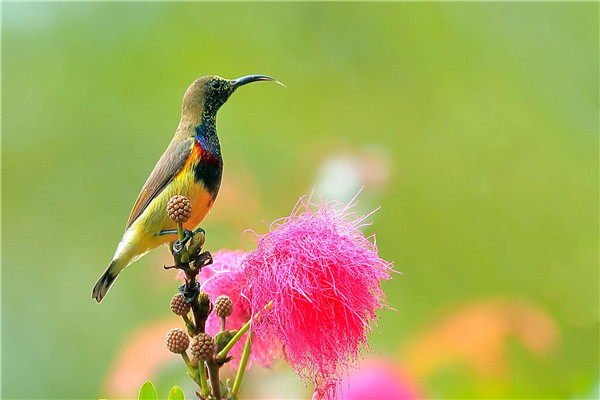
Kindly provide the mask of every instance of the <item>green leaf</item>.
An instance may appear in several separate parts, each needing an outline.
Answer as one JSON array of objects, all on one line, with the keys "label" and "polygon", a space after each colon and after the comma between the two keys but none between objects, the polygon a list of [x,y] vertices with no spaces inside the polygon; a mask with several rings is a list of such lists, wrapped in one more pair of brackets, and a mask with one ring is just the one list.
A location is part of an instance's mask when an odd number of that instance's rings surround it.
[{"label": "green leaf", "polygon": [[157,400],[158,396],[156,391],[153,385],[150,381],[146,381],[142,386],[140,390],[139,396],[139,400]]},{"label": "green leaf", "polygon": [[177,386],[175,386],[170,389],[168,400],[184,400],[184,394],[182,390]]}]

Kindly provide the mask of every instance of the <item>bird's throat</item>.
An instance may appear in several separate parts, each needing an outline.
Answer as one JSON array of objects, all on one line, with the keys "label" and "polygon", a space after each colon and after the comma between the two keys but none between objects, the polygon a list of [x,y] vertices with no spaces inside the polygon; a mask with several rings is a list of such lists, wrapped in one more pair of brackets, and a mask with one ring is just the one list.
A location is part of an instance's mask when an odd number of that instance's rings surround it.
[{"label": "bird's throat", "polygon": [[195,133],[194,137],[201,147],[203,151],[210,153],[213,156],[219,158],[221,157],[221,153],[220,146],[216,130],[216,126],[214,118],[206,119],[203,118],[202,123],[194,128]]},{"label": "bird's throat", "polygon": [[194,128],[195,133],[196,147],[195,156],[192,156],[195,160],[193,168],[194,170],[194,178],[196,182],[201,182],[214,199],[218,192],[220,185],[222,175],[223,163],[214,118],[210,119],[203,118],[202,123]]}]

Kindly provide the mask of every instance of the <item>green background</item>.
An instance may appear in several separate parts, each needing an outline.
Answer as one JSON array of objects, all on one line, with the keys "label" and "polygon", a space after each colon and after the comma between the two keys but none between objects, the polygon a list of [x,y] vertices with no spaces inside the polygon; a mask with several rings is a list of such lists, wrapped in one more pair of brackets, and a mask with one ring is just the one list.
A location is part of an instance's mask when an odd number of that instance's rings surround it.
[{"label": "green background", "polygon": [[[598,384],[598,3],[568,3],[2,3],[2,398],[88,398],[107,396],[100,387],[127,334],[150,321],[168,317],[167,304],[175,288],[171,275],[160,268],[167,251],[159,248],[126,271],[100,307],[90,299],[91,288],[111,258],[139,190],[177,126],[183,92],[195,78],[212,73],[231,78],[249,74],[268,74],[288,85],[256,84],[241,89],[220,111],[218,126],[225,162],[224,182],[234,182],[252,207],[223,208],[202,223],[208,234],[207,249],[240,248],[240,232],[247,227],[264,233],[265,222],[287,215],[300,195],[310,192],[329,156],[344,155],[348,158],[374,147],[389,175],[382,184],[365,184],[361,205],[366,211],[381,205],[366,233],[376,233],[381,256],[394,262],[400,274],[384,285],[392,310],[383,311],[370,343],[377,354],[402,358],[402,347],[451,309],[503,296],[528,300],[557,323],[559,346],[543,360],[525,350],[518,341],[508,341],[508,376],[491,383],[463,364],[444,368],[416,383],[425,396],[441,398],[490,397],[577,398],[591,396]],[[175,381],[163,379],[158,386],[164,394]]]}]

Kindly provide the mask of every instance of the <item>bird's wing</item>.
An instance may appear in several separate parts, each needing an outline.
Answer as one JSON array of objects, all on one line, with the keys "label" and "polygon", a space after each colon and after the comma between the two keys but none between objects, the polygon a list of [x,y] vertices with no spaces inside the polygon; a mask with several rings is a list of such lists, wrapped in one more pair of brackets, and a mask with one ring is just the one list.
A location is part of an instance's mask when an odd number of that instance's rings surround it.
[{"label": "bird's wing", "polygon": [[127,223],[127,229],[140,216],[154,198],[159,195],[162,191],[172,180],[185,164],[193,148],[194,140],[190,138],[174,145],[170,145],[161,157],[143,187],[133,207]]}]

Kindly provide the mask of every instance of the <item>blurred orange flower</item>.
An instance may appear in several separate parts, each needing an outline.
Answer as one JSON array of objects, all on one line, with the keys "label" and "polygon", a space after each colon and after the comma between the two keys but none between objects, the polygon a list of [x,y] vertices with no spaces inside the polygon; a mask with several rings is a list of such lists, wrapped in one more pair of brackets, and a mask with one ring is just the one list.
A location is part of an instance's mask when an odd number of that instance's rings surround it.
[{"label": "blurred orange flower", "polygon": [[154,379],[161,368],[169,362],[182,362],[168,351],[165,345],[165,339],[166,333],[175,326],[173,318],[164,320],[158,321],[142,327],[131,333],[128,339],[123,343],[116,359],[109,369],[109,373],[103,385],[102,393],[105,393],[108,397],[121,398],[135,398],[140,388],[145,381]]},{"label": "blurred orange flower", "polygon": [[540,356],[549,355],[557,346],[559,339],[557,326],[553,319],[540,308],[523,299],[515,298],[499,298],[485,301],[463,307],[447,315],[436,322],[424,333],[409,344],[403,358],[404,363],[416,377],[423,378],[441,367],[458,363],[466,363],[482,376],[504,376],[507,371],[507,339],[516,338],[531,352]]}]

